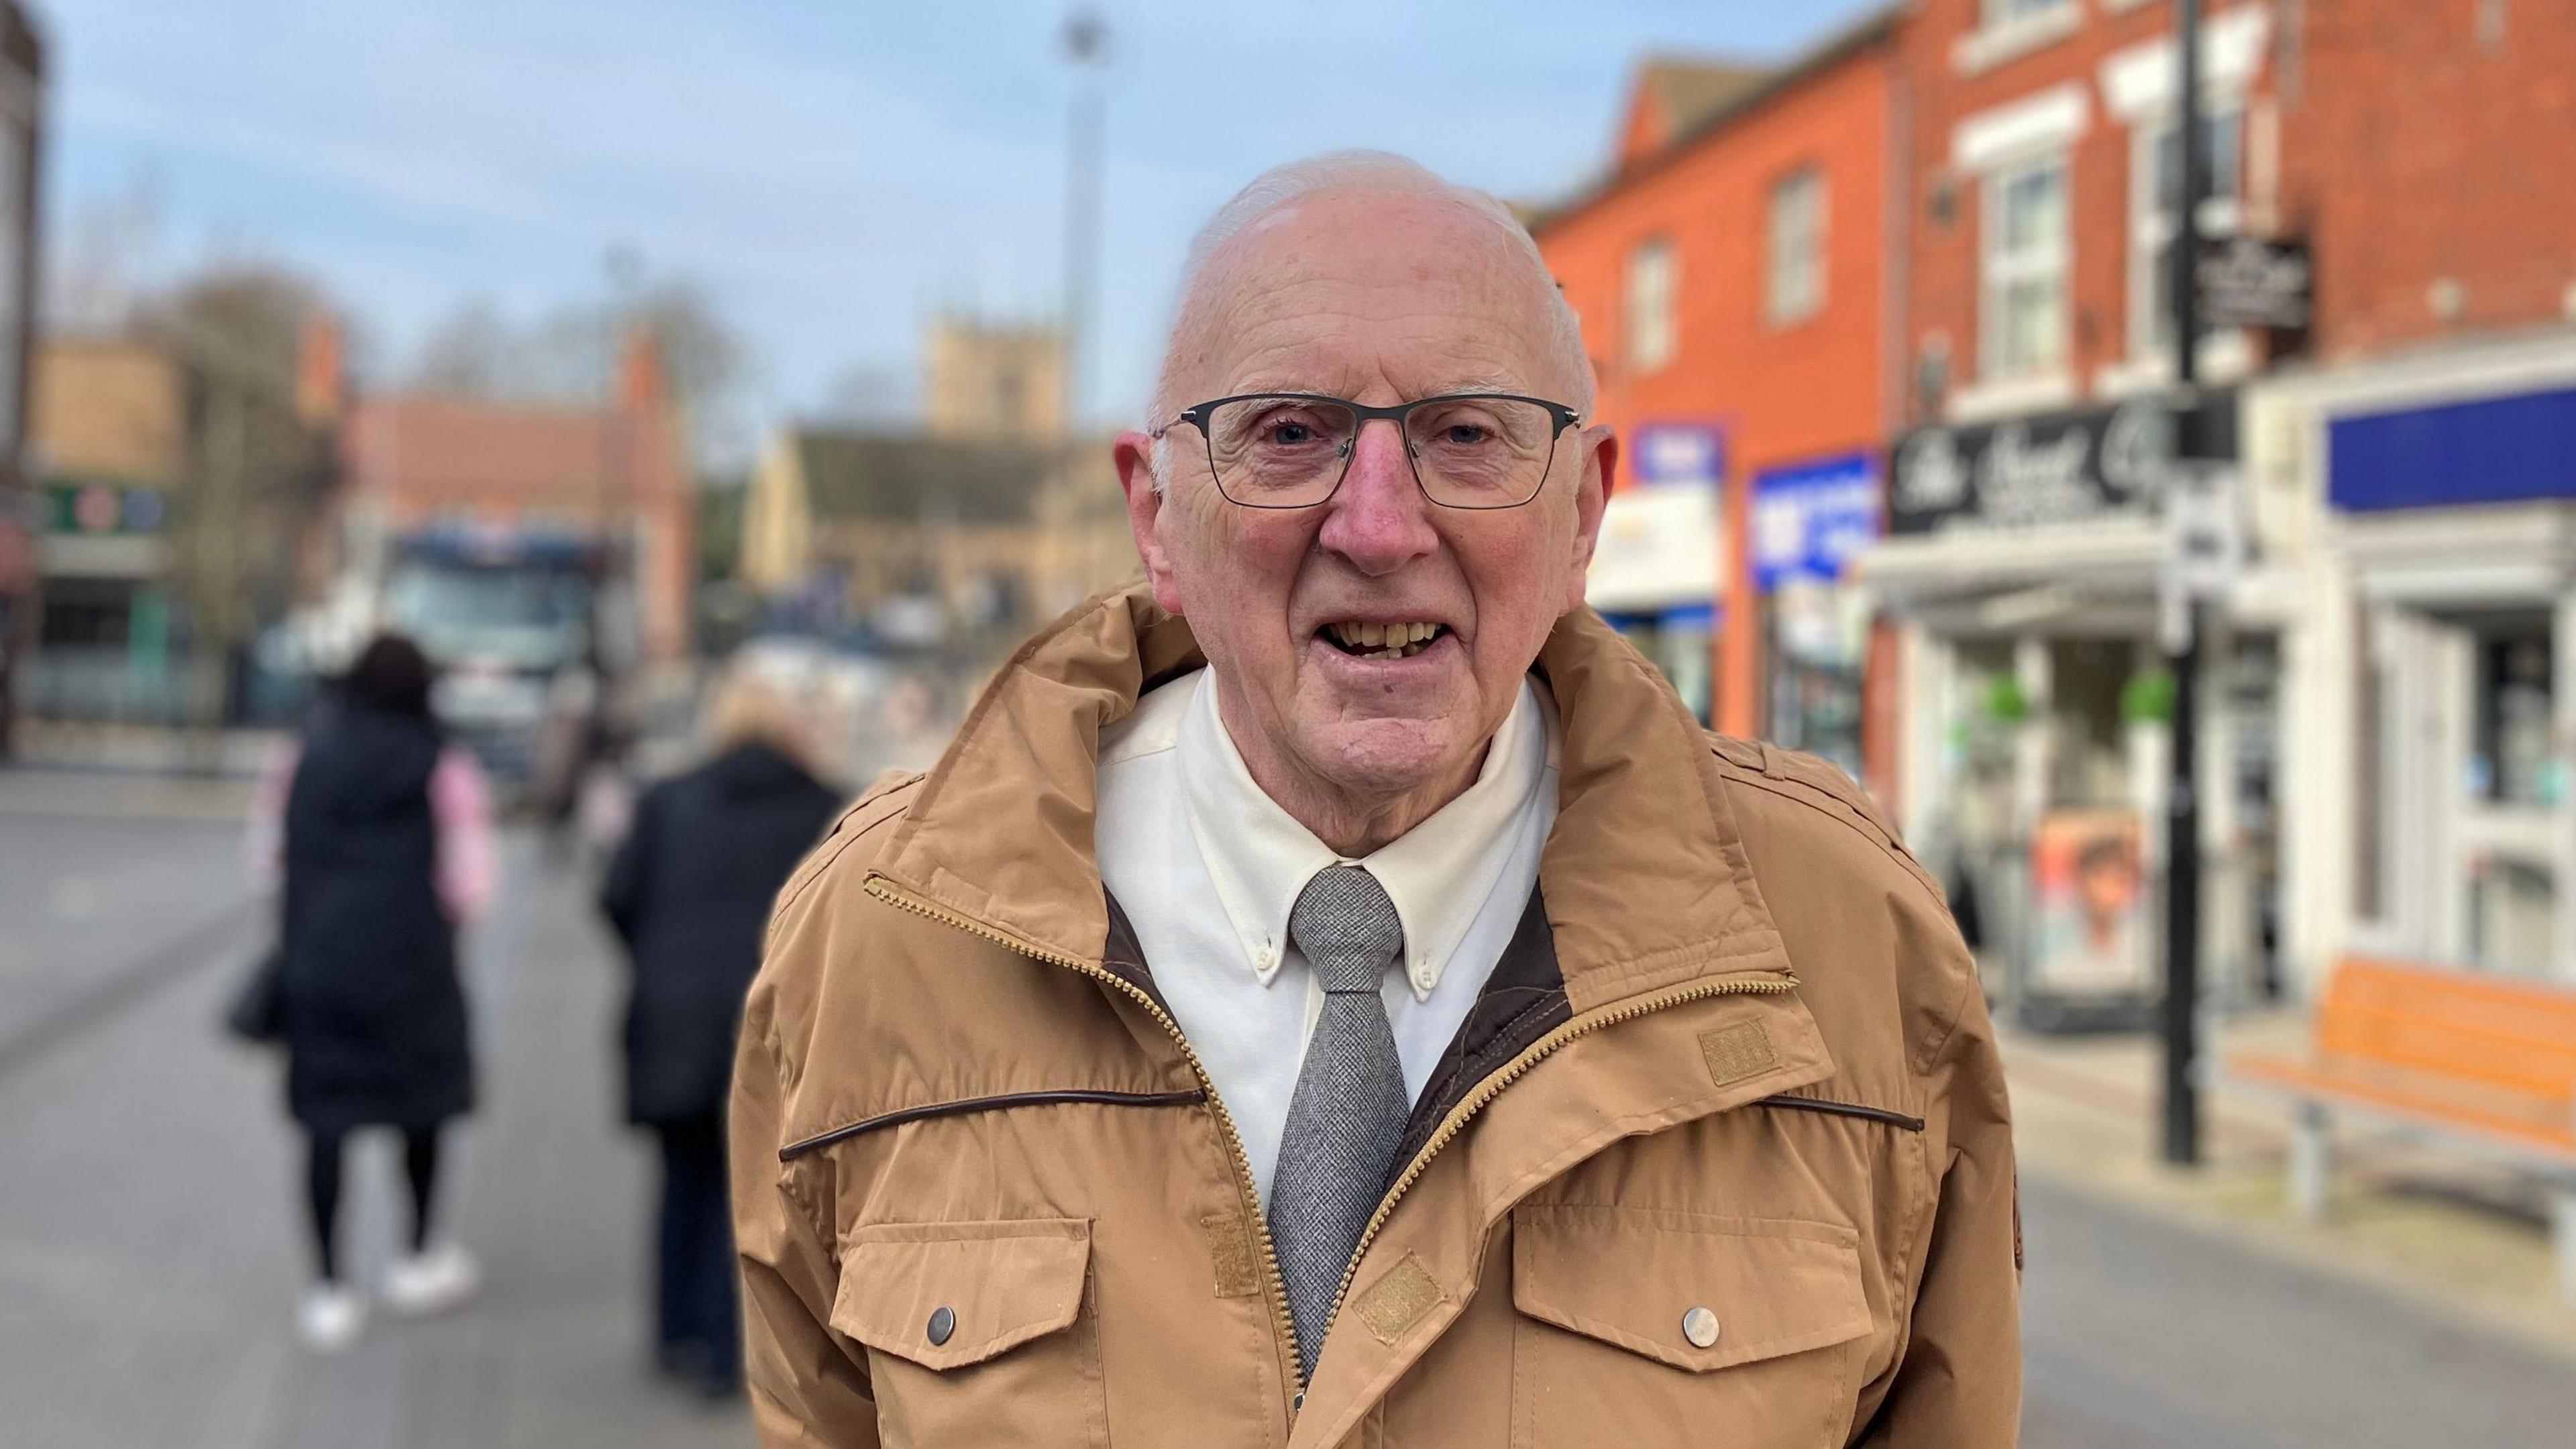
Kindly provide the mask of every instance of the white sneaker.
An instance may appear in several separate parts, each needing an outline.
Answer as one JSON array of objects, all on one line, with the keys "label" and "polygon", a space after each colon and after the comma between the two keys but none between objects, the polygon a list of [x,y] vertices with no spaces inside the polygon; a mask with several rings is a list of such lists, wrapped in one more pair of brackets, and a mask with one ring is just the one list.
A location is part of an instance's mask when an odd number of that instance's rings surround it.
[{"label": "white sneaker", "polygon": [[480,1284],[479,1264],[465,1249],[451,1243],[439,1245],[419,1254],[401,1256],[388,1268],[381,1292],[387,1307],[398,1314],[417,1317],[440,1313],[459,1306],[473,1296]]},{"label": "white sneaker", "polygon": [[297,1311],[298,1336],[307,1349],[318,1353],[335,1354],[353,1348],[362,1335],[366,1313],[365,1298],[354,1288],[328,1282],[318,1282],[306,1291]]}]

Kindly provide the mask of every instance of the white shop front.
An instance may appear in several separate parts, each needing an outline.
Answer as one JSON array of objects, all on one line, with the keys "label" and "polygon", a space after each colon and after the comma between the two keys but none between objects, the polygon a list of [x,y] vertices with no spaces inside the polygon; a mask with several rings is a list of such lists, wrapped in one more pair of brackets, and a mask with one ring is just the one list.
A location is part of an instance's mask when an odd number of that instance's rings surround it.
[{"label": "white shop front", "polygon": [[[2168,772],[2172,686],[2159,640],[2159,580],[2167,550],[2160,496],[2171,428],[2162,402],[2148,399],[1979,426],[1924,428],[1900,440],[1892,458],[1887,537],[1863,558],[1860,574],[1896,628],[1900,734],[1896,811],[1909,838],[1963,898],[1996,985],[2035,1018],[2088,1013],[2137,1016],[2159,991],[2161,829]],[[2254,579],[2216,610],[2203,679],[2202,778],[2227,783],[2203,802],[2207,959],[2223,988],[2258,990],[2268,970],[2269,792],[2277,702],[2278,621]],[[2233,448],[2233,398],[2214,404],[2216,442]]]}]

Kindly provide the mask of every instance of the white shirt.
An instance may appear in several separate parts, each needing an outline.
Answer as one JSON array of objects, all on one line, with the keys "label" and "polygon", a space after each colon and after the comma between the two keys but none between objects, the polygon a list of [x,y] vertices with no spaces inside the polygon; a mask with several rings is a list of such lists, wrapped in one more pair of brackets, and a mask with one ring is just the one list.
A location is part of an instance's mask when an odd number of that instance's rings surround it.
[{"label": "white shirt", "polygon": [[1418,1098],[1516,929],[1537,879],[1539,859],[1556,811],[1559,766],[1555,711],[1537,680],[1528,680],[1489,747],[1477,778],[1464,792],[1404,835],[1357,862],[1336,854],[1262,791],[1250,775],[1221,720],[1213,679],[1203,669],[1156,688],[1101,739],[1095,843],[1103,880],[1129,917],[1159,989],[1234,1121],[1264,1202],[1322,991],[1286,930],[1291,908],[1314,873],[1339,864],[1362,864],[1387,891],[1404,929],[1404,959],[1381,988],[1409,1095]]}]

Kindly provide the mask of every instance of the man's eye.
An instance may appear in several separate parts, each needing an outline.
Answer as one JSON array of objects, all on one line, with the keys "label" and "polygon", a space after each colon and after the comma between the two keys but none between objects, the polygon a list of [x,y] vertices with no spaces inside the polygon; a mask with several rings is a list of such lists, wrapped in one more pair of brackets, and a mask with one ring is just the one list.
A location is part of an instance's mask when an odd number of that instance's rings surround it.
[{"label": "man's eye", "polygon": [[1480,425],[1465,423],[1453,423],[1444,430],[1445,442],[1463,446],[1481,444],[1491,440],[1491,431]]},{"label": "man's eye", "polygon": [[1271,427],[1269,441],[1276,444],[1293,446],[1311,442],[1314,435],[1311,426],[1301,422],[1280,422]]}]

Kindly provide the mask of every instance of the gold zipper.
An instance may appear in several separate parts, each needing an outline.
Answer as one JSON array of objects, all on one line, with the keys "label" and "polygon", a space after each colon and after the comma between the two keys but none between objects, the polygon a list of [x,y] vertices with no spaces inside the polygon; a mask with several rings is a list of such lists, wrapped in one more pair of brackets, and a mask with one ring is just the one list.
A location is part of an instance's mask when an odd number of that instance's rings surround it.
[{"label": "gold zipper", "polygon": [[1349,1291],[1360,1261],[1401,1197],[1419,1179],[1434,1156],[1462,1132],[1467,1122],[1534,1065],[1575,1038],[1671,1006],[1720,995],[1785,993],[1796,988],[1795,977],[1766,974],[1760,977],[1736,977],[1702,982],[1564,1023],[1487,1077],[1449,1113],[1384,1196],[1352,1252],[1325,1321],[1329,1326]]},{"label": "gold zipper", "polygon": [[1287,1290],[1249,1159],[1229,1112],[1202,1063],[1176,1021],[1144,991],[1101,966],[1032,945],[910,895],[880,875],[867,876],[863,889],[870,895],[895,906],[990,941],[1037,960],[1070,969],[1111,986],[1137,1002],[1169,1033],[1200,1083],[1235,1165],[1238,1186],[1267,1268],[1267,1297],[1279,1332],[1287,1345],[1292,1407],[1303,1397],[1302,1362],[1294,1323],[1287,1307]]}]

